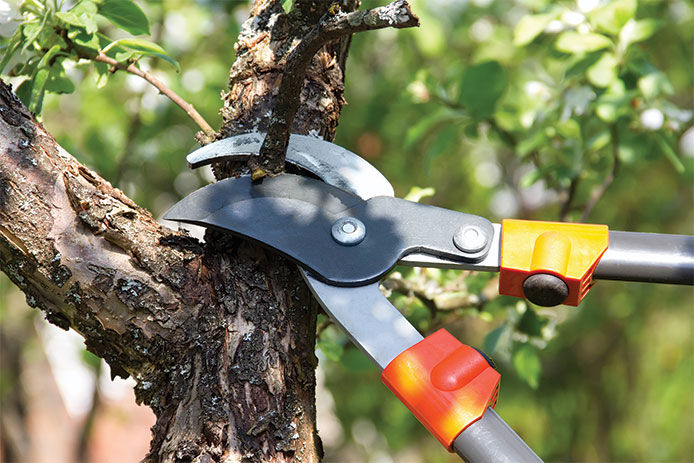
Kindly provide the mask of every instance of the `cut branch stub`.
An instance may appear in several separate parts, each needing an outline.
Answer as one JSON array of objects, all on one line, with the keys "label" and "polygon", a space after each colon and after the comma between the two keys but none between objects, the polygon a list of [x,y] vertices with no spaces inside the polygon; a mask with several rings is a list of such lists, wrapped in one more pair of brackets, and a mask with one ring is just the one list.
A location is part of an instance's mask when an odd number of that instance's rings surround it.
[{"label": "cut branch stub", "polygon": [[253,180],[258,180],[267,175],[276,175],[283,171],[287,146],[294,118],[300,103],[300,95],[306,73],[313,57],[326,43],[357,32],[379,29],[389,27],[402,28],[418,26],[420,21],[412,12],[408,3],[404,0],[399,0],[382,7],[347,13],[329,11],[321,19],[302,39],[287,58],[284,72],[275,103],[267,134],[260,152],[260,156],[249,158],[249,166]]}]

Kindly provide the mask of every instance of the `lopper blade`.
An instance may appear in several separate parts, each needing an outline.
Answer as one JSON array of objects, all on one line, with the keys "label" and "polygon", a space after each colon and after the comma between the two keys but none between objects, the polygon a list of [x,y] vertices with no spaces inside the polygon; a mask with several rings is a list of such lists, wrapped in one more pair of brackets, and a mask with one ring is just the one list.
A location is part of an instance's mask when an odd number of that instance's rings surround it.
[{"label": "lopper blade", "polygon": [[[314,174],[326,183],[366,199],[377,196],[393,196],[394,192],[390,183],[378,170],[359,156],[340,146],[321,139],[305,135],[291,134],[286,154],[286,161]],[[265,133],[246,133],[229,137],[207,145],[192,152],[186,158],[191,168],[195,168],[216,162],[234,160],[242,160],[250,156],[258,155],[265,137]]]}]

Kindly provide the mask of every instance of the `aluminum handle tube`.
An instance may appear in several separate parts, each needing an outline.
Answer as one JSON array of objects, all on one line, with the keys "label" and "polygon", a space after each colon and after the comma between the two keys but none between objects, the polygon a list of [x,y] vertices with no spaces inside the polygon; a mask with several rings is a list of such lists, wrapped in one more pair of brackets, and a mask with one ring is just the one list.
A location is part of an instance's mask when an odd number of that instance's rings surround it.
[{"label": "aluminum handle tube", "polygon": [[492,408],[488,408],[483,417],[466,428],[455,440],[453,446],[456,453],[469,463],[486,463],[490,462],[501,463],[542,463],[542,461],[530,448],[503,420]]},{"label": "aluminum handle tube", "polygon": [[[423,340],[422,336],[380,292],[377,283],[365,286],[350,288],[337,287],[323,283],[301,269],[301,273],[314,295],[326,312],[381,371],[399,354]],[[537,462],[541,461],[513,430],[489,407],[481,419],[472,424],[455,439],[454,448],[460,456],[472,462],[519,462],[526,461]]]},{"label": "aluminum handle tube", "polygon": [[664,283],[690,285],[694,284],[694,236],[614,231],[610,231],[608,248],[596,267],[593,277],[597,279],[633,281],[639,282]]}]

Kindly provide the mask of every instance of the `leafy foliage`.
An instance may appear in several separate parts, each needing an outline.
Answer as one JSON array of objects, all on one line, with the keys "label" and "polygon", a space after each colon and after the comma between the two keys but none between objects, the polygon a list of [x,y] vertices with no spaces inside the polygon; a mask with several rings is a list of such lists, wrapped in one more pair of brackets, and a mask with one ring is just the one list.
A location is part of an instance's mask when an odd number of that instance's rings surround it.
[{"label": "leafy foliage", "polygon": [[39,114],[42,109],[45,92],[72,93],[75,87],[65,70],[81,64],[81,60],[92,60],[97,80],[101,86],[113,70],[98,60],[100,54],[113,58],[119,63],[136,64],[141,57],[149,56],[163,59],[179,69],[177,62],[168,56],[161,46],[140,38],[125,38],[114,40],[99,32],[101,20],[107,20],[112,25],[134,35],[149,34],[150,25],[147,16],[133,0],[81,0],[63,12],[63,2],[24,0],[19,6],[20,23],[12,36],[3,40],[3,57],[0,63],[0,73],[15,60],[16,62],[8,72],[8,76],[27,76],[16,90],[19,97],[34,113]]},{"label": "leafy foliage", "polygon": [[[546,220],[580,220],[608,223],[611,229],[689,233],[692,221],[691,180],[694,165],[683,140],[692,133],[691,70],[685,70],[691,52],[692,8],[679,1],[669,5],[648,1],[583,1],[564,3],[530,0],[518,2],[418,2],[421,29],[380,38],[378,51],[356,36],[351,53],[350,72],[360,76],[359,85],[350,83],[337,141],[363,154],[366,140],[378,134],[383,148],[370,156],[404,195],[412,184],[435,186],[436,194],[424,201],[493,218],[515,217]],[[676,459],[690,451],[685,440],[668,437],[665,421],[648,428],[670,444],[660,453],[647,448],[653,437],[633,422],[637,413],[629,405],[636,390],[646,391],[646,372],[660,367],[635,360],[653,348],[637,343],[649,338],[648,317],[682,321],[691,303],[686,289],[600,282],[579,308],[544,309],[494,294],[495,281],[483,286],[472,282],[478,275],[461,276],[458,272],[398,269],[395,278],[418,291],[394,292],[391,300],[422,330],[429,333],[443,325],[465,343],[482,347],[502,371],[501,413],[521,419],[518,429],[547,460]],[[611,370],[632,367],[633,390],[621,380],[610,384],[600,378]],[[691,430],[674,406],[649,396],[676,422]],[[671,347],[688,366],[692,362],[692,349],[676,339]],[[434,286],[449,294],[465,294],[462,305],[446,305]],[[658,310],[661,298],[676,299],[675,293],[685,298],[666,311]],[[388,421],[373,418],[386,435],[399,432]],[[614,419],[596,416],[596,409],[609,409]],[[609,426],[612,431],[602,436],[597,426]],[[628,357],[631,367],[618,366],[622,357]],[[622,306],[629,316],[616,314]],[[592,449],[600,442],[599,456]],[[618,332],[622,341],[611,341]]]}]

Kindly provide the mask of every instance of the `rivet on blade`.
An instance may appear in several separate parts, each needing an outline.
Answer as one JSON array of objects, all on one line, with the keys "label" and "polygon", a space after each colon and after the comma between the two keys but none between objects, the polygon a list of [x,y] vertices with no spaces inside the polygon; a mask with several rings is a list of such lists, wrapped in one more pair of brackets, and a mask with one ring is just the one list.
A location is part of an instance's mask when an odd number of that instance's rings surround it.
[{"label": "rivet on blade", "polygon": [[352,217],[342,217],[334,222],[331,229],[332,236],[337,243],[346,246],[353,246],[359,244],[364,239],[366,232],[365,225],[359,219]]},{"label": "rivet on blade", "polygon": [[473,225],[461,227],[454,235],[453,239],[455,246],[462,251],[468,253],[473,253],[481,251],[486,246],[488,238],[481,228]]}]

